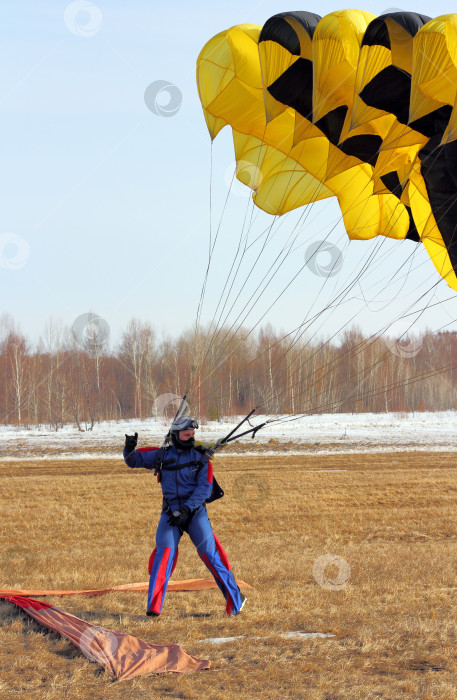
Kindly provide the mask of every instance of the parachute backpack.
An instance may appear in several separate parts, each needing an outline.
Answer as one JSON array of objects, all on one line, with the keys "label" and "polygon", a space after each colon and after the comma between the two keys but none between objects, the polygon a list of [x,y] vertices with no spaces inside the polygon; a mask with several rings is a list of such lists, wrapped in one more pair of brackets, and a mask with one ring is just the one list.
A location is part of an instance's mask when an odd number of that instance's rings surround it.
[{"label": "parachute backpack", "polygon": [[[223,497],[225,492],[221,487],[217,481],[213,471],[212,480],[212,491],[209,497],[205,502],[207,504],[211,503]],[[201,462],[201,466],[198,467],[197,475],[203,467],[205,463]]]}]

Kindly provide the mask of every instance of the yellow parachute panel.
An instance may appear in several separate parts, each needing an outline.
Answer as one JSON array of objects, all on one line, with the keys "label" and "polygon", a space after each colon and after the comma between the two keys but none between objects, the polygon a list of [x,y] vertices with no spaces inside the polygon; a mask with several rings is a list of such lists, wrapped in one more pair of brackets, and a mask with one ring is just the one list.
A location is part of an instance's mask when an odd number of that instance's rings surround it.
[{"label": "yellow parachute panel", "polygon": [[432,19],[415,13],[391,12],[378,18],[361,10],[342,10],[322,17],[308,12],[286,12],[271,17],[264,26],[238,25],[212,38],[202,50],[197,62],[197,84],[206,122],[212,139],[227,125],[232,129],[238,179],[252,189],[255,205],[273,215],[280,215],[309,203],[332,196],[337,196],[349,238],[368,239],[378,235],[423,242],[436,268],[451,287],[457,290],[457,149],[454,145],[457,135],[457,14]]}]

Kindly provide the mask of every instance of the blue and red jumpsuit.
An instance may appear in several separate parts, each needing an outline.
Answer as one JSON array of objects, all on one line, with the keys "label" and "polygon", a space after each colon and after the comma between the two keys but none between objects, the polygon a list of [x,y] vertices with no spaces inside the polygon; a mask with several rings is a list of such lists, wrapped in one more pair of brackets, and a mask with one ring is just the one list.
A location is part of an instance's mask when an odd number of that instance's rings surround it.
[{"label": "blue and red jumpsuit", "polygon": [[[205,503],[212,493],[213,470],[211,462],[195,448],[183,450],[172,445],[167,448],[160,473],[160,481],[164,500],[163,507],[156,534],[156,546],[150,557],[149,566],[150,577],[147,608],[147,612],[160,614],[165,596],[169,579],[175,567],[178,554],[178,545],[183,532],[179,527],[168,525],[169,513],[186,506],[191,512],[185,528],[197,550],[200,557],[210,571],[226,599],[226,614],[237,614],[241,608],[242,601],[240,591],[233,574],[225,551],[213,532],[208,516]],[[124,450],[124,458],[127,465],[132,468],[154,469],[158,454],[158,448],[148,447],[135,450],[129,454]]]}]

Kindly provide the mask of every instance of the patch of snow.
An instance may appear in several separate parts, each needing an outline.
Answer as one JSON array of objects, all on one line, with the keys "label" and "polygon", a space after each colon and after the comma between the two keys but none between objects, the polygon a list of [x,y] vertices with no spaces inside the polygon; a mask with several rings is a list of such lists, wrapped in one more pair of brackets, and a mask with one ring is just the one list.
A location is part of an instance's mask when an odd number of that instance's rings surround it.
[{"label": "patch of snow", "polygon": [[291,631],[289,632],[281,633],[277,635],[257,636],[241,635],[230,637],[212,638],[208,638],[198,641],[216,644],[220,644],[235,641],[239,639],[253,639],[260,640],[267,639],[278,636],[285,639],[300,639],[323,638],[331,638],[336,636],[332,633],[310,632]]},{"label": "patch of snow", "polygon": [[214,644],[219,644],[234,641],[238,639],[243,638],[243,634],[239,636],[228,637],[216,638],[209,638],[202,640],[198,640],[201,642],[206,642]]}]

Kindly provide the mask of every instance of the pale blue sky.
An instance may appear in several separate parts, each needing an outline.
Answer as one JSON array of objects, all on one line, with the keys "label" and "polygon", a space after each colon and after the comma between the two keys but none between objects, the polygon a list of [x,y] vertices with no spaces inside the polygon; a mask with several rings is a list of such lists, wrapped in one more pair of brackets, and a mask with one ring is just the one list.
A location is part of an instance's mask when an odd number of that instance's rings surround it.
[{"label": "pale blue sky", "polygon": [[[91,311],[107,319],[114,341],[132,315],[150,322],[173,335],[194,322],[207,259],[209,224],[210,141],[200,107],[195,82],[195,62],[202,45],[217,32],[239,23],[262,24],[273,14],[292,8],[275,2],[146,2],[86,2],[74,3],[25,1],[0,3],[0,101],[2,109],[2,217],[0,229],[0,309],[11,314],[26,334],[36,339],[51,316],[70,326],[78,315]],[[416,253],[407,277],[396,271],[414,248],[412,243],[398,244],[384,241],[378,254],[379,264],[370,279],[366,274],[351,295],[352,300],[327,317],[322,330],[335,331],[352,317],[372,333],[396,318],[402,297],[405,309],[439,279],[424,250]],[[305,269],[264,319],[287,331],[297,326],[306,312],[317,313],[346,282],[370,250],[370,244],[348,243],[340,221],[328,240],[344,252],[342,271],[323,286],[323,278]],[[323,239],[340,216],[335,201],[315,204],[296,243],[296,251],[245,321],[248,328],[255,324],[287,283],[300,270],[308,244]],[[222,287],[249,200],[236,187],[227,204],[201,319],[209,320]],[[228,129],[217,138],[213,148],[213,234],[217,227],[231,176],[234,156]],[[439,328],[457,317],[457,300],[444,282],[424,299],[430,304],[450,298],[416,320],[415,329]],[[167,81],[178,88],[183,100],[174,117],[153,114],[144,103],[145,88],[157,80]],[[242,309],[299,218],[293,212],[282,225],[252,283],[248,283],[238,299]],[[406,3],[400,8],[435,16],[452,11],[450,3]],[[328,2],[305,8],[323,15],[342,6]],[[390,8],[378,1],[362,7],[377,14]],[[255,225],[258,232],[270,222],[269,216],[259,214]],[[402,332],[414,317],[392,328]],[[234,321],[238,313],[235,307],[227,321]]]}]

